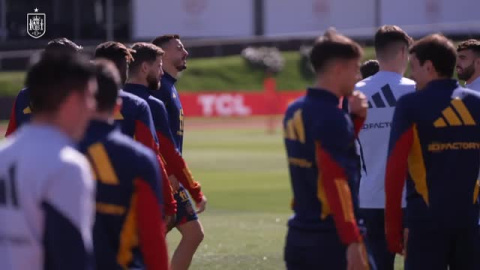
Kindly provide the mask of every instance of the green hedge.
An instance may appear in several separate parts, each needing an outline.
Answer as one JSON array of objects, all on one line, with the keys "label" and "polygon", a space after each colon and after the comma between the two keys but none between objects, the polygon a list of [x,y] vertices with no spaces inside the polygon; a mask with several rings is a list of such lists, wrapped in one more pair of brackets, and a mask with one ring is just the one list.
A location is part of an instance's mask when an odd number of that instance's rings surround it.
[{"label": "green hedge", "polygon": [[[263,79],[264,75],[262,71],[253,69],[248,65],[246,61],[239,56],[231,56],[227,57],[190,59],[188,62],[188,69],[182,74],[177,87],[180,91],[191,92],[206,90],[211,91],[239,90],[246,91],[254,91],[261,90],[263,86]],[[277,81],[277,88],[280,90],[294,90],[303,89],[312,83],[312,79],[302,74],[301,69],[300,52],[284,52],[282,54],[285,59],[285,66],[283,70],[276,75]],[[14,96],[22,88],[25,76],[24,72],[0,72],[0,96]],[[369,59],[373,58],[373,52],[371,48],[366,49],[365,59]]]}]

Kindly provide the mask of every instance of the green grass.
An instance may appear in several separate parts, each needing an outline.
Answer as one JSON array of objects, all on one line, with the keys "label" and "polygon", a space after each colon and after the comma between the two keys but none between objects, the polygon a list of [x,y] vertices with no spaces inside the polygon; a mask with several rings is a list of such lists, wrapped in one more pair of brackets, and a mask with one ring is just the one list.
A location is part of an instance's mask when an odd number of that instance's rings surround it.
[{"label": "green grass", "polygon": [[[228,90],[247,91],[257,91],[263,89],[263,82],[264,74],[261,70],[253,69],[249,66],[245,60],[239,56],[228,56],[230,57],[202,58],[190,59],[188,62],[188,68],[184,73],[178,83],[178,87],[179,91],[192,92],[205,90],[212,91],[224,91]],[[295,51],[282,53],[285,59],[285,66],[283,70],[276,75],[277,81],[277,88],[280,90],[296,90],[303,89],[312,83],[312,78],[301,74],[300,53]],[[23,86],[25,72],[0,72],[0,96],[15,96]],[[373,51],[370,47],[365,49],[365,59],[373,58]]]},{"label": "green grass", "polygon": [[24,84],[25,73],[23,72],[0,72],[0,96],[15,96],[22,88]]},{"label": "green grass", "polygon": [[[208,198],[207,211],[199,216],[205,231],[205,238],[195,255],[191,270],[212,270],[216,269],[241,270],[270,270],[285,269],[283,261],[283,251],[287,220],[291,213],[289,209],[291,194],[285,154],[281,134],[267,134],[264,129],[188,129],[189,120],[187,118],[184,153],[185,158],[196,179],[200,181],[204,192]],[[174,229],[168,236],[169,247],[171,255],[179,240],[179,233]],[[1,137],[5,128],[6,122],[2,122],[0,127]],[[398,260],[395,269],[402,269],[402,262]]]}]

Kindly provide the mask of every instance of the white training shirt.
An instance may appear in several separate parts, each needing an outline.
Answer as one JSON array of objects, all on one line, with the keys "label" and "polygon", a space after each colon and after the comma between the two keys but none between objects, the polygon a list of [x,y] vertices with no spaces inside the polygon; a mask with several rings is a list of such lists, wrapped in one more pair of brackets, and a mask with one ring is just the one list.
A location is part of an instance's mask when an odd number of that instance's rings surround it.
[{"label": "white training shirt", "polygon": [[398,99],[405,94],[415,91],[415,82],[402,76],[396,72],[379,71],[378,73],[357,83],[355,89],[363,92],[368,99],[369,108],[365,123],[359,134],[362,161],[360,187],[359,192],[359,202],[360,208],[385,209],[385,190],[384,186],[385,178],[385,173],[389,142],[390,132],[395,106]]},{"label": "white training shirt", "polygon": [[480,77],[478,77],[473,81],[471,82],[473,83],[467,84],[464,86],[466,87],[473,90],[478,91],[480,92]]},{"label": "white training shirt", "polygon": [[[77,256],[93,252],[92,231],[94,219],[94,213],[95,187],[89,164],[85,157],[71,146],[72,142],[66,135],[52,126],[36,124],[26,124],[10,137],[0,143],[0,270],[27,270],[44,269],[45,259],[45,253],[51,255],[48,260],[52,264],[65,266]],[[46,224],[49,224],[49,232],[54,232],[55,238],[51,243],[55,243],[51,249],[44,246],[45,234],[47,230]],[[60,255],[68,255],[60,265],[56,261],[61,260]]]}]

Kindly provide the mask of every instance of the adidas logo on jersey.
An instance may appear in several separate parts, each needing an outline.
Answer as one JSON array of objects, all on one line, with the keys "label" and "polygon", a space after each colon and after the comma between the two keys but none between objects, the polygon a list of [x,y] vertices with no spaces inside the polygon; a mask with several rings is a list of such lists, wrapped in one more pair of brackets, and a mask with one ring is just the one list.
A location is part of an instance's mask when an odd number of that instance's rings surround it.
[{"label": "adidas logo on jersey", "polygon": [[442,115],[438,119],[434,121],[433,125],[437,128],[441,128],[449,126],[461,126],[465,125],[468,126],[472,125],[476,125],[475,121],[466,107],[462,100],[457,98],[452,100],[451,105],[442,111]]},{"label": "adidas logo on jersey", "polygon": [[[381,88],[381,92],[378,92],[373,95],[372,96],[373,106],[371,101],[368,102],[369,109],[370,108],[386,108],[388,103],[388,107],[395,107],[397,102],[397,101],[389,85],[387,84]],[[384,101],[381,94],[383,94],[384,97],[387,103],[387,105]]]}]

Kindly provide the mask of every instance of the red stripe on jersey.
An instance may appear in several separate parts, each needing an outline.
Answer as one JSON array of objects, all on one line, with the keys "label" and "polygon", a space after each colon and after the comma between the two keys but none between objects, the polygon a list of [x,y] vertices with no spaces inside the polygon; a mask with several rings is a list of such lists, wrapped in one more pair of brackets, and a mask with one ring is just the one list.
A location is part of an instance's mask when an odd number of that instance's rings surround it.
[{"label": "red stripe on jersey", "polygon": [[159,163],[160,170],[162,175],[162,190],[164,202],[165,212],[166,215],[169,216],[175,215],[177,211],[177,203],[173,195],[173,190],[169,180],[168,181],[168,176],[163,163],[159,155],[157,155],[157,159]]},{"label": "red stripe on jersey", "polygon": [[342,242],[347,245],[356,242],[361,242],[362,238],[355,219],[353,209],[353,204],[350,189],[348,185],[347,178],[344,169],[331,156],[328,152],[323,149],[320,143],[316,143],[316,147],[317,163],[324,187],[329,206],[335,222],[338,233]]},{"label": "red stripe on jersey", "polygon": [[12,108],[9,122],[5,136],[6,137],[13,133],[18,127],[16,117],[16,113],[15,109],[16,105],[16,100],[15,100]]},{"label": "red stripe on jersey", "polygon": [[185,162],[183,158],[176,148],[172,141],[170,140],[160,132],[157,132],[157,136],[159,140],[160,147],[159,148],[161,156],[165,158],[166,162],[166,170],[169,175],[174,175],[180,183],[182,183],[189,192],[193,199],[198,203],[202,200],[203,196],[200,184],[194,180],[192,175]]},{"label": "red stripe on jersey", "polygon": [[163,215],[162,210],[154,193],[150,186],[143,179],[137,179],[135,182],[135,187],[137,192],[136,217],[138,226],[139,242],[146,268],[154,270],[168,270],[169,268],[168,261],[169,263],[167,247],[165,238],[166,232],[166,226],[162,218]]},{"label": "red stripe on jersey", "polygon": [[158,152],[157,147],[157,145],[153,137],[152,131],[151,131],[149,127],[142,122],[136,119],[135,124],[135,131],[134,138],[141,143],[147,147],[155,151],[156,152]]},{"label": "red stripe on jersey", "polygon": [[387,160],[385,184],[386,199],[385,214],[385,225],[386,235],[389,251],[399,253],[403,251],[403,237],[402,208],[401,204],[403,188],[406,180],[408,165],[408,157],[413,141],[413,129],[409,128],[402,134],[394,145]]}]

